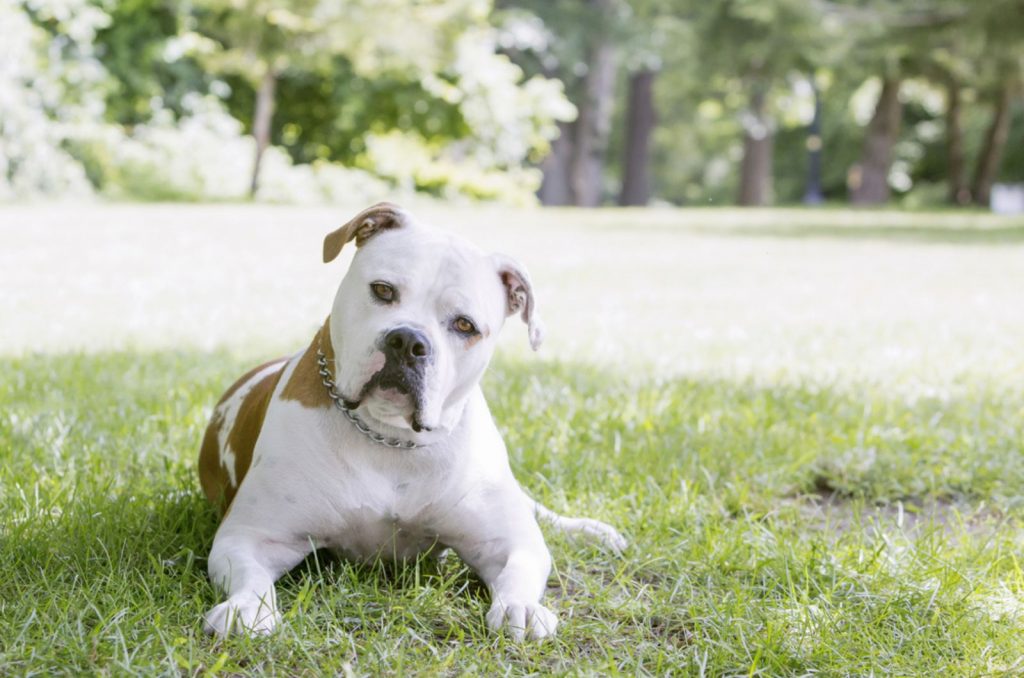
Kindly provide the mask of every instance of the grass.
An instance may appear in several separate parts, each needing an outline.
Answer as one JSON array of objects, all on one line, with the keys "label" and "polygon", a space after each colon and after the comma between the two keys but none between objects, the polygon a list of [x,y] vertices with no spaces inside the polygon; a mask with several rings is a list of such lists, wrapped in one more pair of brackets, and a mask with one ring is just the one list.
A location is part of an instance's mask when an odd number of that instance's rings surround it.
[{"label": "grass", "polygon": [[[526,357],[521,329],[512,330],[484,385],[522,484],[555,510],[603,518],[624,530],[632,544],[622,560],[548,533],[556,564],[547,596],[563,622],[551,643],[517,645],[485,631],[486,594],[456,558],[407,566],[358,566],[317,553],[278,584],[286,624],[271,639],[214,641],[202,635],[199,616],[217,600],[204,568],[217,521],[196,488],[195,457],[206,418],[223,388],[256,359],[295,347],[326,308],[337,270],[302,272],[299,255],[282,254],[274,266],[288,272],[286,289],[268,287],[266,268],[231,268],[241,223],[258,214],[246,207],[189,210],[133,207],[85,209],[79,234],[42,208],[9,211],[36,228],[0,227],[0,254],[14,244],[26,258],[17,268],[0,267],[0,321],[13,329],[0,342],[0,673],[139,674],[521,673],[1014,675],[1024,672],[1024,575],[1020,564],[1024,511],[1024,307],[1024,249],[1017,239],[991,236],[1020,222],[975,223],[984,216],[892,214],[892,226],[921,232],[864,232],[859,238],[833,238],[828,228],[867,228],[860,213],[772,213],[697,212],[523,213],[475,234],[470,212],[438,213],[489,247],[509,242],[539,280],[552,338],[541,357]],[[256,220],[251,259],[315,243],[313,226],[284,230]],[[169,242],[145,262],[151,222],[162,220]],[[134,289],[118,281],[110,262],[124,262]],[[938,229],[963,231],[970,247],[951,242]],[[316,221],[318,211],[274,214]],[[230,275],[202,265],[224,260]],[[798,236],[784,230],[824,222]],[[205,284],[218,294],[194,295]]]}]

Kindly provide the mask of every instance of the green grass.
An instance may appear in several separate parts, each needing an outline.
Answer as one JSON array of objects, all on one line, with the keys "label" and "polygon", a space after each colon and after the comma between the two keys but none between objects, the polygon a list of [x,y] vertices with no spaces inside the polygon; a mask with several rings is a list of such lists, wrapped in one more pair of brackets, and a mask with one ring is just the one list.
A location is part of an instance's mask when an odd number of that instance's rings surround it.
[{"label": "green grass", "polygon": [[[221,390],[256,360],[295,347],[329,302],[314,298],[305,317],[277,300],[315,294],[322,274],[296,275],[293,290],[265,290],[266,270],[253,270],[222,285],[228,299],[183,293],[166,282],[214,286],[222,279],[194,263],[232,250],[235,232],[227,227],[204,246],[214,252],[178,256],[172,243],[157,260],[128,264],[135,296],[159,295],[163,302],[129,323],[110,261],[147,250],[116,208],[85,212],[115,222],[82,226],[119,242],[87,252],[72,272],[64,264],[82,244],[45,212],[25,211],[45,228],[0,231],[0,243],[59,256],[0,271],[2,327],[17,327],[0,340],[0,674],[431,674],[614,673],[736,675],[1014,675],[1024,672],[1024,524],[1024,308],[1014,303],[1024,285],[1024,250],[1016,237],[993,236],[982,215],[894,215],[893,227],[920,229],[923,239],[896,231],[837,239],[828,228],[869,228],[846,213],[714,213],[702,226],[702,213],[670,213],[543,213],[525,228],[513,215],[481,239],[514,242],[540,283],[553,337],[546,354],[525,357],[520,329],[513,330],[483,384],[522,484],[554,510],[601,518],[621,528],[632,544],[622,559],[548,533],[555,561],[547,598],[563,622],[554,641],[519,646],[485,631],[486,592],[456,558],[405,566],[359,566],[318,553],[278,583],[286,624],[269,639],[214,641],[201,633],[200,615],[219,600],[204,571],[217,520],[199,493],[194,460],[206,419]],[[196,323],[220,338],[217,322],[290,313],[293,337],[272,323],[245,325],[222,349],[204,349]],[[274,250],[314,240],[313,234],[267,230]],[[967,248],[931,231],[961,228],[982,233]],[[170,241],[213,227],[208,221],[168,230]],[[235,311],[234,285],[258,300]],[[818,219],[824,231],[783,232]],[[58,315],[54,303],[80,302]]]}]

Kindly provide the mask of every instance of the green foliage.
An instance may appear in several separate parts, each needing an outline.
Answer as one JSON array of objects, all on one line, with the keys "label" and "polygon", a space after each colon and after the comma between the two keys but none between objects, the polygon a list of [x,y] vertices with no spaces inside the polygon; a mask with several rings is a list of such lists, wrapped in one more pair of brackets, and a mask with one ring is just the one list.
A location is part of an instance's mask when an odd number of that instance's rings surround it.
[{"label": "green foliage", "polygon": [[[922,106],[920,92],[928,88],[939,95],[953,82],[960,88],[968,172],[973,169],[994,101],[1004,88],[1019,92],[1024,85],[1020,0],[958,0],[805,2],[801,0],[609,0],[607,12],[586,1],[486,0],[370,1],[270,0],[202,0],[185,4],[162,0],[9,0],[0,7],[0,43],[7,68],[0,73],[0,197],[8,200],[40,195],[148,197],[219,198],[233,191],[167,188],[192,181],[159,174],[160,153],[144,161],[150,179],[139,183],[123,159],[129,151],[99,145],[151,146],[152,130],[184,126],[196,115],[192,101],[213,95],[241,126],[201,124],[223,130],[224,147],[238,147],[237,137],[252,132],[256,92],[263,73],[274,73],[278,84],[269,140],[303,168],[292,176],[314,177],[325,163],[361,168],[386,184],[440,195],[523,200],[539,182],[538,167],[557,132],[556,123],[573,120],[593,44],[602,40],[614,45],[620,69],[605,186],[612,192],[621,179],[627,75],[638,68],[654,69],[658,123],[653,136],[652,161],[656,198],[678,203],[729,204],[736,192],[742,133],[751,126],[751,94],[766,93],[764,121],[774,132],[775,192],[779,203],[797,202],[804,192],[810,78],[818,82],[823,98],[824,188],[830,200],[845,197],[847,173],[862,149],[872,83],[882,75],[897,76],[917,94],[904,94],[906,116],[890,179],[895,196],[926,204],[946,177],[945,104]],[[407,134],[409,147],[425,148],[436,169],[375,167],[369,147],[371,139]],[[1021,106],[1017,96],[999,180],[1024,181]],[[287,190],[289,196],[326,194],[319,178],[300,190]]]},{"label": "green foliage", "polygon": [[190,92],[205,91],[211,79],[192,58],[172,58],[174,53],[168,53],[181,31],[182,16],[179,5],[168,0],[122,0],[109,6],[110,23],[96,34],[96,51],[109,75],[106,103],[106,120],[124,125],[134,125],[149,122],[157,111],[168,109],[181,116],[186,113],[182,105],[182,98]]},{"label": "green foliage", "polygon": [[[1006,77],[1019,78],[1021,40],[1014,39],[1022,10],[1019,0],[979,3],[945,0],[910,3],[892,1],[811,3],[796,0],[689,2],[682,0],[640,0],[618,4],[618,26],[612,35],[620,54],[621,73],[607,174],[610,186],[622,179],[619,158],[626,118],[626,74],[639,66],[656,68],[655,94],[658,122],[654,133],[652,161],[656,197],[676,203],[705,204],[731,203],[735,197],[742,136],[752,93],[759,89],[767,93],[769,127],[774,129],[775,192],[779,203],[800,201],[807,173],[806,129],[810,119],[809,78],[816,80],[823,95],[823,181],[826,195],[833,200],[845,198],[847,171],[859,160],[867,119],[860,113],[875,103],[864,99],[873,79],[885,74],[899,75],[917,89],[928,88],[941,92],[952,73],[964,87],[966,142],[970,167],[989,117],[987,103]],[[587,36],[594,34],[593,11],[586,2],[542,3],[525,1],[504,3],[505,22],[529,23],[523,15],[540,17],[549,41],[525,50],[516,43],[510,50],[527,69],[552,70],[568,83],[573,101],[581,101],[573,85],[582,71]],[[945,152],[943,104],[920,111],[919,101],[908,100],[907,123],[895,154],[893,189],[899,199],[919,185],[923,192],[912,200],[918,204],[937,194],[933,188],[948,172],[933,161]],[[1022,146],[1007,144],[1001,178],[1006,181],[1021,181]]]},{"label": "green foliage", "polygon": [[164,168],[151,166],[147,161],[127,160],[117,157],[108,143],[101,139],[68,140],[65,146],[70,155],[80,162],[91,184],[100,191],[112,197],[129,197],[136,200],[157,202],[198,201],[210,198],[199,188],[187,189],[169,180]]},{"label": "green foliage", "polygon": [[[432,96],[418,82],[388,74],[370,78],[360,77],[346,57],[336,56],[328,69],[320,71],[290,71],[283,74],[278,85],[278,96],[272,134],[273,142],[287,150],[295,162],[306,163],[316,160],[328,160],[351,166],[366,149],[366,136],[396,130],[431,138],[452,140],[466,136],[469,132],[458,106]],[[227,102],[228,110],[247,128],[251,128],[256,91],[238,76],[225,78],[232,90]]]},{"label": "green foliage", "polygon": [[756,87],[794,71],[806,71],[829,63],[825,51],[843,35],[836,22],[825,21],[825,13],[820,5],[799,0],[725,0],[721,2],[705,3],[697,19],[697,31],[702,43],[702,61],[715,77],[740,77],[748,87]]},{"label": "green foliage", "polygon": [[[0,35],[18,68],[0,73],[0,166],[0,197],[22,197],[36,192],[97,190],[110,197],[142,199],[238,199],[255,155],[238,137],[251,130],[256,87],[266,73],[278,81],[278,103],[270,138],[300,164],[283,183],[268,184],[264,199],[376,198],[379,191],[360,175],[373,171],[378,187],[392,181],[398,191],[422,189],[445,195],[527,202],[540,177],[525,164],[542,156],[559,120],[573,115],[558,82],[525,74],[496,50],[495,30],[487,22],[490,4],[473,0],[432,0],[423,3],[298,0],[287,2],[205,0],[185,6],[160,0],[136,0],[108,5],[81,0],[4,3]],[[395,133],[408,134],[409,142],[430,150],[431,175],[422,167],[377,172],[369,141]],[[218,156],[223,181],[188,157],[198,136],[235,154],[226,163]],[[345,175],[369,191],[345,192],[335,181]],[[220,98],[241,127],[224,119],[210,95]],[[414,174],[417,180],[402,185],[400,174]],[[218,153],[202,148],[209,161]]]},{"label": "green foliage", "polygon": [[101,89],[102,69],[98,67],[93,48],[95,33],[109,21],[105,14],[85,0],[38,0],[34,2],[6,1],[0,4],[0,57],[4,65],[0,70],[0,199],[7,200],[54,194],[82,198],[92,193],[84,171],[61,147],[68,128],[84,120],[90,120],[103,105]]}]

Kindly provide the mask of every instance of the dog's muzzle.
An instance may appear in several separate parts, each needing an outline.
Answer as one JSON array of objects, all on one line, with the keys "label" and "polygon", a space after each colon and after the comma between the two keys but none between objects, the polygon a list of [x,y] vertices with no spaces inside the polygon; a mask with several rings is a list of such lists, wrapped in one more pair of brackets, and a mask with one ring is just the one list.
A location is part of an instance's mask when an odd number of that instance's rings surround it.
[{"label": "dog's muzzle", "polygon": [[421,330],[407,326],[400,326],[387,331],[378,342],[378,349],[385,355],[385,364],[364,386],[360,395],[360,401],[374,389],[393,390],[410,398],[413,409],[410,425],[417,432],[428,430],[419,419],[422,410],[427,368],[433,361],[433,351],[429,338]]}]

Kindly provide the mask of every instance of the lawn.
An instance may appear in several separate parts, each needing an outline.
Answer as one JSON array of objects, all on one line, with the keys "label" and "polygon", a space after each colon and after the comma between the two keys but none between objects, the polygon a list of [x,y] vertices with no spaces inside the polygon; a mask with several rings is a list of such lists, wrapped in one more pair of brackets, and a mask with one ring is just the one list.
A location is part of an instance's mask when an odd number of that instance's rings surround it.
[{"label": "lawn", "polygon": [[214,641],[201,633],[200,615],[218,599],[204,572],[217,520],[199,493],[194,463],[205,422],[220,392],[252,363],[300,348],[327,311],[345,263],[319,264],[320,238],[354,209],[223,206],[0,207],[0,674],[229,674],[528,673],[1017,675],[1024,669],[1024,221],[974,214],[779,210],[525,211],[424,206],[421,213],[487,247],[515,254],[533,273],[550,338],[538,355],[528,350],[522,325],[510,322],[484,386],[522,484],[554,510],[602,518],[620,528],[632,542],[622,559],[548,533],[555,561],[547,599],[563,620],[556,640],[519,645],[485,631],[486,593],[459,562],[358,566],[318,553],[278,584],[286,624],[270,639]]}]

